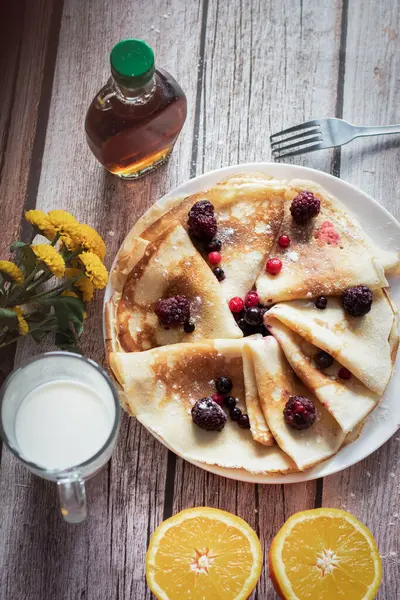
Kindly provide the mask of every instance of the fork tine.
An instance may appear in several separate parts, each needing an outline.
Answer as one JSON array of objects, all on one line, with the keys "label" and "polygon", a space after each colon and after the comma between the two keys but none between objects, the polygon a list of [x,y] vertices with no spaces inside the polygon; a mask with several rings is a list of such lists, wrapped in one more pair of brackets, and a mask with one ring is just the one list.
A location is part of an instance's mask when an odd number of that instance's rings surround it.
[{"label": "fork tine", "polygon": [[276,148],[273,150],[273,154],[275,152],[280,152],[291,149],[292,148],[303,146],[306,144],[310,144],[314,142],[322,142],[322,138],[321,135],[318,135],[313,137],[292,143],[282,147]]},{"label": "fork tine", "polygon": [[[322,134],[318,128],[314,128],[307,131],[303,133],[285,138],[283,140],[279,140],[271,143],[271,148],[284,149],[286,143],[298,139],[302,139],[306,141],[307,136],[319,135],[322,142]],[[277,147],[280,146],[280,148]]]},{"label": "fork tine", "polygon": [[284,153],[279,153],[277,150],[276,153],[272,155],[274,159],[280,159],[285,158],[290,156],[294,156],[303,154],[321,149],[325,149],[327,147],[321,142],[316,144],[312,146],[307,146],[297,151],[295,151]]},{"label": "fork tine", "polygon": [[270,138],[271,142],[274,138],[290,133],[313,127],[319,127],[320,125],[319,121],[317,120],[313,120],[308,122],[307,122],[281,131],[271,135]]}]

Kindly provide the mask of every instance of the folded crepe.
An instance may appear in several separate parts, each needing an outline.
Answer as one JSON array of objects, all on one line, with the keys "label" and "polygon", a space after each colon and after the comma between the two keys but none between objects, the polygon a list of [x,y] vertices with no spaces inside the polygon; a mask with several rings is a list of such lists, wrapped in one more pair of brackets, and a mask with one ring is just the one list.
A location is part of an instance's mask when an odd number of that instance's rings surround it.
[{"label": "folded crepe", "polygon": [[[219,285],[222,293],[226,299],[236,296],[243,297],[253,286],[256,279],[275,240],[283,215],[283,200],[286,190],[286,182],[267,178],[264,174],[249,173],[234,175],[211,188],[197,193],[185,198],[167,199],[154,205],[135,226],[129,235],[120,254],[122,263],[127,261],[137,237],[153,243],[176,220],[187,230],[188,213],[193,205],[200,200],[208,200],[214,205],[218,228],[217,236],[222,242],[222,261],[220,266],[224,270],[226,277]],[[206,253],[199,244],[198,250],[206,257]]]},{"label": "folded crepe", "polygon": [[[252,358],[250,349],[247,343],[244,342],[242,352],[243,370],[245,389],[246,410],[249,418],[252,436],[255,441],[266,446],[272,446],[276,443],[268,426],[262,409],[257,386],[257,382]],[[246,342],[251,338],[247,337]]]},{"label": "folded crepe", "polygon": [[[291,457],[301,471],[307,469],[332,456],[339,450],[345,441],[346,436],[336,421],[311,392],[300,381],[295,375],[287,362],[284,354],[274,337],[270,336],[261,340],[245,342],[251,353],[253,361],[261,406],[268,426],[281,450],[286,454]],[[309,429],[297,430],[289,426],[285,421],[283,412],[288,399],[293,396],[304,396],[313,401],[316,408],[317,417],[314,423]]]},{"label": "folded crepe", "polygon": [[[276,328],[276,320],[282,323],[289,329],[314,346],[327,352],[342,366],[348,369],[356,379],[377,396],[365,394],[364,416],[369,412],[368,408],[382,396],[390,380],[398,344],[397,323],[397,315],[386,291],[374,290],[371,311],[362,317],[353,317],[344,312],[340,298],[334,297],[328,298],[328,307],[324,310],[317,309],[314,303],[300,300],[278,304],[265,314],[265,322],[273,333],[275,328],[278,339],[283,339],[283,335]],[[335,375],[331,389],[319,390],[317,394],[323,394],[323,402],[328,401],[331,411],[335,411],[335,415],[347,430],[351,421],[356,419],[356,415],[348,415],[345,407],[340,404],[347,402],[346,397],[342,400],[341,396],[334,398],[334,390],[339,390],[338,385],[344,385],[354,401],[353,393],[357,396],[360,404],[363,389],[348,382],[338,383]],[[288,357],[299,376],[303,378],[307,384],[311,376],[310,385],[316,388],[323,388],[322,381],[315,376],[315,371],[310,361],[311,368],[301,364],[301,357],[292,354],[287,344]],[[309,348],[303,346],[305,353],[309,352]]]},{"label": "folded crepe", "polygon": [[[372,290],[388,286],[384,271],[390,273],[399,269],[399,258],[396,253],[388,252],[378,248],[366,234],[357,220],[339,200],[329,194],[323,188],[312,182],[299,180],[295,180],[288,185],[284,205],[284,214],[278,237],[269,256],[279,258],[282,262],[282,269],[278,275],[272,275],[262,271],[257,280],[256,287],[262,302],[267,305],[283,301],[326,295],[338,295],[347,288],[360,284],[368,285]],[[291,203],[295,196],[303,190],[311,191],[321,200],[321,209],[318,216],[305,225],[296,224],[290,212]],[[286,248],[281,248],[278,243],[279,237],[284,234],[290,237],[290,245]]]},{"label": "folded crepe", "polygon": [[[140,351],[163,345],[181,342],[195,342],[202,339],[227,338],[240,338],[243,334],[237,325],[227,304],[220,292],[218,282],[203,259],[196,250],[186,232],[179,223],[173,223],[157,240],[144,246],[144,254],[130,272],[121,294],[116,293],[106,307],[106,319],[108,330],[108,338],[115,341],[110,345],[111,350]],[[192,317],[195,323],[195,331],[186,334],[182,326],[166,329],[162,327],[154,311],[158,300],[177,295],[184,295],[189,299]]]},{"label": "folded crepe", "polygon": [[211,342],[166,346],[139,353],[110,353],[110,365],[122,388],[121,401],[124,408],[167,445],[172,450],[185,459],[228,468],[240,468],[255,473],[283,473],[297,470],[293,461],[276,446],[267,447],[254,441],[250,430],[242,429],[228,417],[227,423],[221,432],[203,430],[192,422],[191,409],[196,401],[215,392],[215,378],[224,375],[230,377],[233,383],[232,394],[238,401],[238,406],[245,411],[245,394],[242,363],[242,352],[243,340],[215,340]]}]

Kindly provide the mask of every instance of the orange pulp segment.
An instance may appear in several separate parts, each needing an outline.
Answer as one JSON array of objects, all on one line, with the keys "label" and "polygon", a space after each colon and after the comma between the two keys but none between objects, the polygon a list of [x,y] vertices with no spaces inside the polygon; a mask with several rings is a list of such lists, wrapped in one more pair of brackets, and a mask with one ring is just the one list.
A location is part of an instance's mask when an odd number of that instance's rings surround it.
[{"label": "orange pulp segment", "polygon": [[163,522],[152,535],[146,557],[146,576],[148,585],[155,596],[160,600],[243,600],[247,599],[256,585],[261,573],[262,561],[262,552],[260,542],[256,534],[248,524],[240,518],[222,510],[204,507],[184,510]]},{"label": "orange pulp segment", "polygon": [[295,514],[285,523],[272,542],[269,559],[271,577],[277,592],[283,600],[371,600],[375,597],[382,579],[382,569],[381,560],[372,533],[350,513],[339,509],[320,508]]}]

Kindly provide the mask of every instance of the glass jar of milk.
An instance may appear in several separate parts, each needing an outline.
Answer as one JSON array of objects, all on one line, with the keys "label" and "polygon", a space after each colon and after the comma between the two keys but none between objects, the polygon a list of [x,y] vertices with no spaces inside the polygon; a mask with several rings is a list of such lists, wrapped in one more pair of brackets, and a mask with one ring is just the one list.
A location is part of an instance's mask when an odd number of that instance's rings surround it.
[{"label": "glass jar of milk", "polygon": [[7,378],[0,392],[0,433],[9,450],[35,474],[47,479],[55,481],[58,485],[62,515],[67,522],[76,523],[83,521],[87,513],[84,480],[92,476],[109,460],[116,441],[119,426],[120,408],[117,394],[108,376],[95,362],[76,354],[65,352],[51,352],[33,358]]}]

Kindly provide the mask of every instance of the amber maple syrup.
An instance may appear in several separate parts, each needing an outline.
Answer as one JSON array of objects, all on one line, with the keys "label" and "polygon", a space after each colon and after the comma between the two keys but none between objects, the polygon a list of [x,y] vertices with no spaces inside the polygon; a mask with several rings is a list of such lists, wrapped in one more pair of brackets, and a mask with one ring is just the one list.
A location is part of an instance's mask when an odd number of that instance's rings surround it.
[{"label": "amber maple syrup", "polygon": [[96,158],[110,172],[124,179],[134,179],[152,171],[167,160],[186,119],[187,107],[186,96],[176,80],[164,69],[154,69],[154,56],[150,47],[140,40],[127,40],[116,45],[111,54],[112,77],[94,98],[87,112],[85,127],[88,144]]}]

